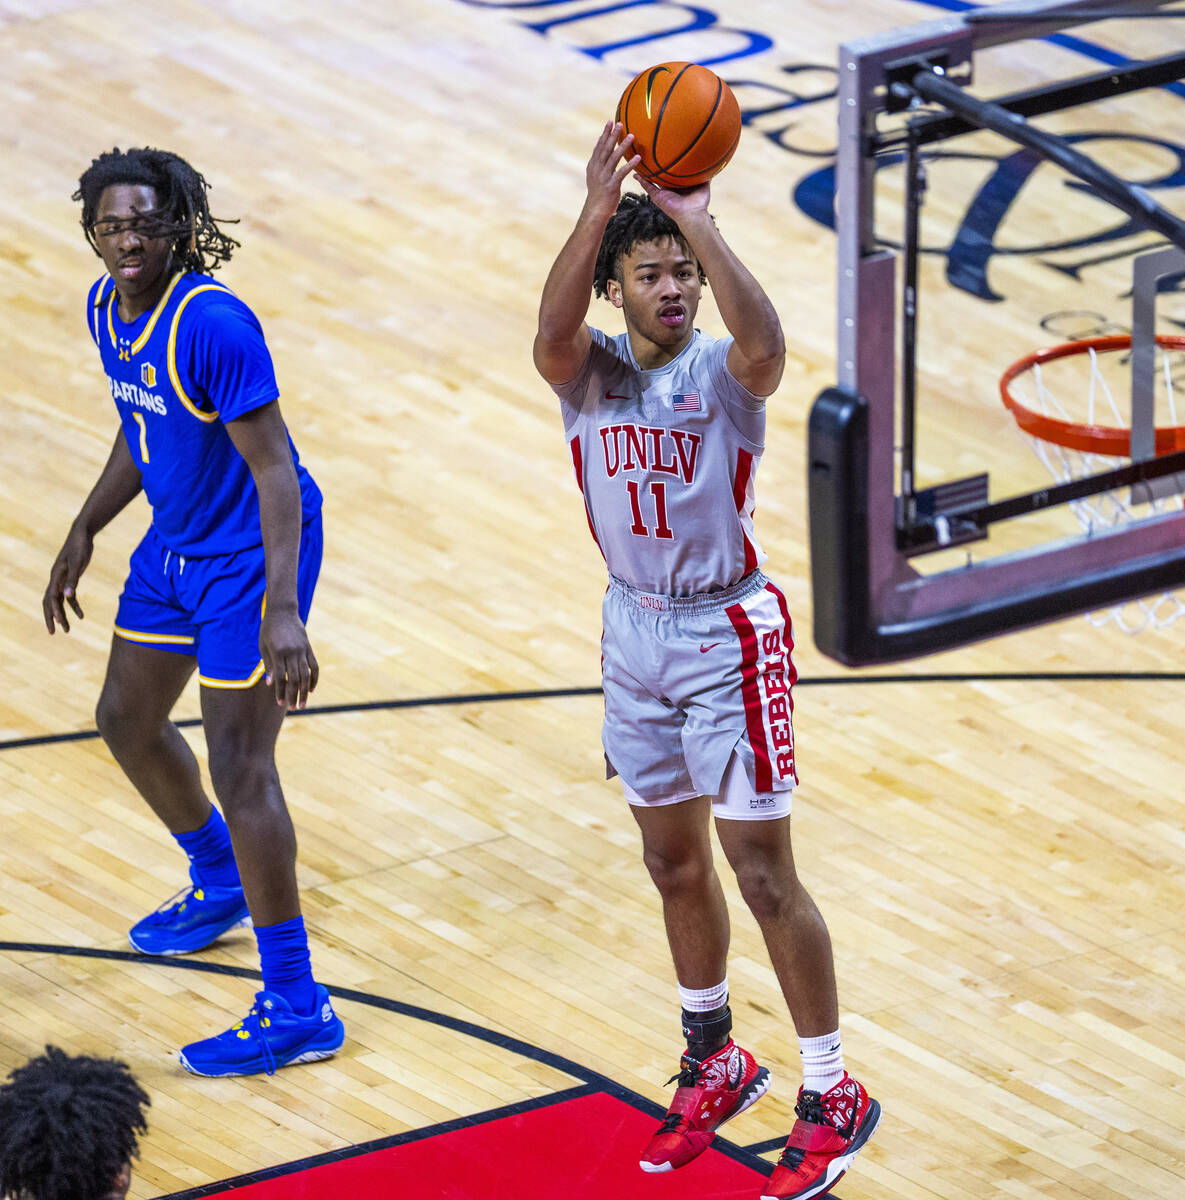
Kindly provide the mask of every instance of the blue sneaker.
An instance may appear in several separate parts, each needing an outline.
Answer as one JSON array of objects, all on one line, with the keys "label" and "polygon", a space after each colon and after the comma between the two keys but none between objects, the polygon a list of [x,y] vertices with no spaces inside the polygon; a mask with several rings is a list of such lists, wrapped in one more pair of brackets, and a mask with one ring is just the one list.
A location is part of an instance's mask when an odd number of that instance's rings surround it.
[{"label": "blue sneaker", "polygon": [[180,1053],[180,1063],[192,1073],[210,1077],[266,1073],[270,1075],[281,1067],[328,1058],[334,1055],[344,1042],[344,1026],[333,1010],[327,989],[318,983],[316,991],[316,1006],[312,1015],[304,1018],[295,1014],[285,999],[274,992],[260,990],[247,1017],[222,1034],[185,1046]]},{"label": "blue sneaker", "polygon": [[142,953],[153,955],[180,955],[198,951],[208,946],[230,929],[250,922],[250,916],[242,887],[216,887],[203,885],[191,868],[191,886],[178,893],[157,910],[141,920],[129,932],[129,940],[133,948]]}]

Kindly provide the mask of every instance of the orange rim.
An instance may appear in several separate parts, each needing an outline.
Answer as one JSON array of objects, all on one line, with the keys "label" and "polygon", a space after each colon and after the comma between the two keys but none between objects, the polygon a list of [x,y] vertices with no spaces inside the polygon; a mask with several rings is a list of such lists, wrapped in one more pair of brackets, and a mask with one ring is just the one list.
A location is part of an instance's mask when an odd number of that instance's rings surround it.
[{"label": "orange rim", "polygon": [[[1131,336],[1124,335],[1089,338],[1057,345],[1027,354],[1009,366],[1000,378],[1000,392],[1004,405],[1009,409],[1020,428],[1038,439],[1070,449],[1112,457],[1127,457],[1130,453],[1130,428],[1073,423],[1036,412],[1012,395],[1009,389],[1013,380],[1037,365],[1076,355],[1122,351],[1130,348]],[[1155,456],[1185,449],[1185,426],[1155,428]],[[1185,336],[1159,335],[1156,344],[1163,349],[1185,351]]]}]

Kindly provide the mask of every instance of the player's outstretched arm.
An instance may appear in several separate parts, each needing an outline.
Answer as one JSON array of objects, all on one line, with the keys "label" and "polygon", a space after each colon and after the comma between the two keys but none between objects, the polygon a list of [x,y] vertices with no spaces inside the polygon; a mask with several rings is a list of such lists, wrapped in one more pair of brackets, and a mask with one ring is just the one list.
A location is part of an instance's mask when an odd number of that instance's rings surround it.
[{"label": "player's outstretched arm", "polygon": [[609,123],[601,133],[586,168],[587,197],[576,225],[552,266],[542,293],[537,334],[534,344],[534,361],[538,372],[551,384],[570,382],[579,372],[590,347],[590,336],[585,319],[591,299],[597,256],[604,231],[620,200],[622,183],[641,159],[632,153],[632,134],[621,139],[622,125]]},{"label": "player's outstretched arm", "polygon": [[763,288],[727,244],[708,213],[709,185],[681,192],[662,188],[639,176],[638,181],[659,207],[675,220],[706,274],[719,312],[734,341],[728,356],[728,367],[734,378],[755,395],[768,397],[776,390],[784,368],[785,344],[779,317]]},{"label": "player's outstretched arm", "polygon": [[79,580],[91,560],[94,537],[139,494],[142,488],[142,478],[121,428],[117,434],[106,465],[70,529],[66,539],[52,566],[48,585],[43,597],[43,614],[48,632],[52,635],[57,625],[69,633],[66,605],[81,619],[84,615],[76,594]]},{"label": "player's outstretched arm", "polygon": [[266,606],[261,626],[260,647],[268,684],[273,687],[277,704],[290,710],[305,707],[308,695],[317,685],[319,669],[298,608],[297,573],[302,515],[300,486],[293,463],[287,431],[276,400],[226,423],[225,429],[250,470],[257,490],[266,564]]}]

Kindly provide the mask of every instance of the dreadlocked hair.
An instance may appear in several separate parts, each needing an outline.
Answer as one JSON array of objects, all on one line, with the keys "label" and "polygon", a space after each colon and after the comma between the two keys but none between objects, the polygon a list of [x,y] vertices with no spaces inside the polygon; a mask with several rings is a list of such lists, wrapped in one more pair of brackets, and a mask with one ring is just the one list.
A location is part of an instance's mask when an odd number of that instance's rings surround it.
[{"label": "dreadlocked hair", "polygon": [[32,1200],[100,1200],[110,1195],[121,1168],[138,1154],[139,1135],[148,1129],[143,1109],[152,1103],[125,1063],[111,1059],[69,1055],[49,1045],[44,1053],[16,1069],[0,1088],[0,1196]]},{"label": "dreadlocked hair", "polygon": [[[653,202],[649,195],[628,192],[622,195],[616,211],[607,224],[598,253],[594,277],[594,293],[598,298],[607,296],[607,284],[612,277],[622,282],[622,262],[637,243],[673,238],[687,249],[689,257],[694,258],[676,222]],[[706,284],[707,280],[702,268],[697,265],[700,282]]]},{"label": "dreadlocked hair", "polygon": [[72,199],[83,204],[81,222],[89,244],[99,253],[94,227],[100,197],[107,187],[119,184],[146,185],[156,189],[159,206],[149,236],[173,238],[173,255],[183,269],[199,273],[211,272],[230,259],[234,249],[241,244],[224,232],[210,213],[207,196],[209,185],[203,176],[181,157],[167,151],[144,147],[122,151],[117,148],[99,155],[82,175]]}]

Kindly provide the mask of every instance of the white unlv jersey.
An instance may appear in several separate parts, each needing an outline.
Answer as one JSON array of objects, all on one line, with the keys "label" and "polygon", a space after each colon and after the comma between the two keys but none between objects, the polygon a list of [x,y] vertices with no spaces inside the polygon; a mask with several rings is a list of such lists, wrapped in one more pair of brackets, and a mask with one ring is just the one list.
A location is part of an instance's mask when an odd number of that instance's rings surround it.
[{"label": "white unlv jersey", "polygon": [[643,591],[677,597],[728,588],[766,560],[753,535],[754,476],[764,446],[765,400],[749,393],[728,372],[725,359],[733,338],[714,339],[698,331],[675,359],[654,371],[637,367],[625,332],[612,339],[592,328],[592,349],[578,377],[553,389],[560,398],[565,429],[592,531],[612,575]]}]

